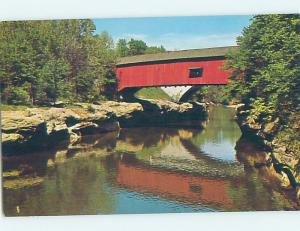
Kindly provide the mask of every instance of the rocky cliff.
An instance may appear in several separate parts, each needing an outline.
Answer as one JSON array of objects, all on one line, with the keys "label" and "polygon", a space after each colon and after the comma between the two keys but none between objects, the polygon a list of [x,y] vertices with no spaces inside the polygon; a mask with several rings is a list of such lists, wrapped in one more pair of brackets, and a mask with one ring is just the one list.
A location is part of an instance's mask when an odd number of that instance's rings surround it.
[{"label": "rocky cliff", "polygon": [[[264,154],[260,154],[257,158],[256,157],[254,162],[257,162],[257,159],[263,157],[264,161],[260,161],[259,166],[266,166],[269,168],[269,172],[273,172],[281,181],[284,188],[292,188],[296,190],[297,198],[300,199],[300,162],[299,153],[295,153],[294,149],[290,149],[288,144],[283,142],[278,138],[278,134],[281,128],[281,125],[279,119],[275,119],[267,123],[259,123],[255,121],[248,118],[243,106],[244,105],[240,105],[237,109],[237,121],[242,131],[243,135],[248,137],[246,138],[253,138],[257,144],[264,147],[265,152],[260,152]],[[251,167],[256,167],[254,163]]]},{"label": "rocky cliff", "polygon": [[206,108],[204,104],[188,103],[179,104],[167,101],[153,100],[144,100],[138,103],[130,103],[109,101],[98,104],[92,104],[78,103],[66,108],[56,108],[54,107],[45,109],[37,108],[29,108],[23,111],[2,111],[2,149],[4,155],[17,154],[25,153],[40,148],[64,146],[77,141],[84,135],[95,134],[106,132],[115,131],[123,127],[140,126],[170,126],[176,123],[182,123],[182,126],[187,126],[183,121],[205,118],[206,114]]}]

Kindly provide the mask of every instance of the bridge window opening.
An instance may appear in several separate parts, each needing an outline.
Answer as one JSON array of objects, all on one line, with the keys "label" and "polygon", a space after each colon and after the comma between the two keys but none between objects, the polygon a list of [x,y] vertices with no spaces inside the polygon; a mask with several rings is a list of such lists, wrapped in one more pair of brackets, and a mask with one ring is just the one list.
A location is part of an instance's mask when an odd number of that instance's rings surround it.
[{"label": "bridge window opening", "polygon": [[203,68],[199,68],[197,67],[195,68],[189,68],[189,77],[191,78],[195,78],[202,77],[203,72]]}]

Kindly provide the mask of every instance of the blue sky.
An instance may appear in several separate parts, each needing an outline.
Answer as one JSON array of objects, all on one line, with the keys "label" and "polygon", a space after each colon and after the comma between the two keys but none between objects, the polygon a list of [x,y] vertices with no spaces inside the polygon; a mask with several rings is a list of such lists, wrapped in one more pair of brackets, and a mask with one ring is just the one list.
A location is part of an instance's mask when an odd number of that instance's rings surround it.
[{"label": "blue sky", "polygon": [[121,38],[129,39],[131,38],[144,40],[149,46],[156,46],[163,45],[168,50],[175,50],[201,48],[212,47],[236,45],[236,37],[241,35],[243,28],[249,25],[251,17],[250,15],[244,15],[242,16],[215,16],[163,17],[131,18],[97,19],[93,20],[96,25],[96,33],[100,33],[102,31],[107,31],[113,38],[116,41]]}]

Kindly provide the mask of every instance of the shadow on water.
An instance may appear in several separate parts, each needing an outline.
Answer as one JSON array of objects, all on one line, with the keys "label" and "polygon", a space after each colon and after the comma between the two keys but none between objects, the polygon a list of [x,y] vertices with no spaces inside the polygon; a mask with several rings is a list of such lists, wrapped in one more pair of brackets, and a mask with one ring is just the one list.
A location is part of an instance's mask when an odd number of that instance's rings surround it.
[{"label": "shadow on water", "polygon": [[120,131],[94,136],[83,137],[82,141],[65,149],[22,156],[3,157],[4,183],[3,197],[4,211],[7,216],[30,215],[60,215],[83,214],[138,213],[178,212],[235,211],[270,210],[291,210],[296,209],[295,204],[283,193],[277,188],[270,184],[262,168],[250,168],[254,161],[259,162],[259,158],[264,158],[260,149],[244,137],[240,138],[241,133],[233,118],[235,112],[229,108],[217,107],[211,110],[204,130],[197,129],[167,128],[152,127],[148,128],[127,128]]}]

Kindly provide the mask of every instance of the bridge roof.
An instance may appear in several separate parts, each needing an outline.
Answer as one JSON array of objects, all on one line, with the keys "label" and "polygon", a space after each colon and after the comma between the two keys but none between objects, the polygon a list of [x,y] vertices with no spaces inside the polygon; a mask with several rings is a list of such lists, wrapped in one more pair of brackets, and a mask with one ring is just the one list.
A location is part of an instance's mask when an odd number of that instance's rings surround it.
[{"label": "bridge roof", "polygon": [[174,51],[169,51],[160,53],[129,56],[121,58],[117,64],[118,65],[125,65],[139,63],[144,63],[160,61],[178,60],[185,59],[201,58],[214,57],[221,57],[225,56],[225,54],[231,50],[235,50],[239,47],[237,46],[230,46],[226,47],[219,47],[213,48],[195,49],[184,50]]}]

